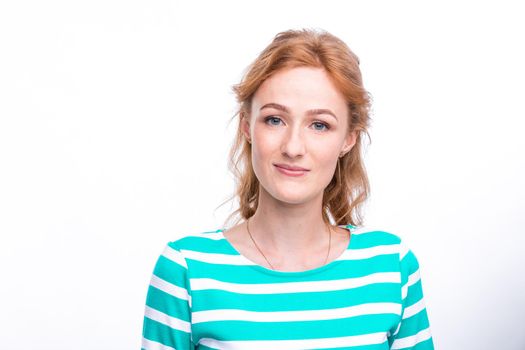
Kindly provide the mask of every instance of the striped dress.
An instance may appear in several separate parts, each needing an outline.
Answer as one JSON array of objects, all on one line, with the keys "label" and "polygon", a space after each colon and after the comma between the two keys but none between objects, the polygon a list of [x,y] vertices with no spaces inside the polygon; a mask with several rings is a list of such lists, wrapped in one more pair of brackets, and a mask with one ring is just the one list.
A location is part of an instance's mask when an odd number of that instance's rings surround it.
[{"label": "striped dress", "polygon": [[423,293],[418,261],[412,251],[405,246],[400,237],[388,232],[349,225],[339,225],[352,233],[349,245],[343,254],[326,265],[306,271],[290,272],[272,270],[248,260],[235,249],[223,235],[224,229],[187,235],[168,243],[156,262],[147,294],[142,339],[142,350],[228,349],[237,350],[351,349],[358,350],[408,349],[419,350],[434,349]]}]

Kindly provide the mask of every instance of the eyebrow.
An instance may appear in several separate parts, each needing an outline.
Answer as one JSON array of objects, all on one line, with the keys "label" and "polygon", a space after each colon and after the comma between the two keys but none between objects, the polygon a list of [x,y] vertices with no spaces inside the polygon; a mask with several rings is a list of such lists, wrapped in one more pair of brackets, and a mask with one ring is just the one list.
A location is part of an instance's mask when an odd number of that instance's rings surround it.
[{"label": "eyebrow", "polygon": [[[280,104],[274,103],[267,103],[260,108],[261,111],[265,108],[272,108],[283,111],[284,112],[289,114],[291,112],[290,111],[287,107]],[[332,116],[337,120],[336,116],[331,110],[327,109],[311,109],[306,112],[307,115],[327,114]]]}]

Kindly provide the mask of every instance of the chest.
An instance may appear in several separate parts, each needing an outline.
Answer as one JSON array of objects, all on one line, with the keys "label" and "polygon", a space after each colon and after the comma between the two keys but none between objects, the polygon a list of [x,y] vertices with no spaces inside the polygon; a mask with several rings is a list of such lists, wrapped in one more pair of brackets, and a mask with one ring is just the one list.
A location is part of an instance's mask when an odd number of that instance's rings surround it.
[{"label": "chest", "polygon": [[[388,334],[394,331],[399,321],[402,308],[399,271],[375,271],[373,266],[364,267],[361,272],[343,273],[336,268],[325,274],[292,280],[262,275],[249,266],[238,266],[226,272],[225,267],[212,268],[190,279],[192,294],[192,336],[199,349],[303,349],[330,348],[351,349],[366,345],[373,349],[388,349]],[[338,264],[339,269],[349,269],[345,264]]]}]

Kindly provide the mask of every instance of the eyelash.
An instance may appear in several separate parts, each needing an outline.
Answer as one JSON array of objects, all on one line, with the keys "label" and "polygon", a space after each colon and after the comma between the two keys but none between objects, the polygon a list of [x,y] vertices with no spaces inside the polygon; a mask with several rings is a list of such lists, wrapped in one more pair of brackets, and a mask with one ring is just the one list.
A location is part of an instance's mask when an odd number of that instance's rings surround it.
[{"label": "eyelash", "polygon": [[[317,121],[312,124],[316,124],[324,126],[324,129],[322,130],[316,129],[316,131],[326,131],[330,129],[330,127],[327,123]],[[273,116],[269,116],[264,119],[264,121],[267,125],[270,120],[274,120],[276,119],[281,120],[280,118]],[[273,126],[275,126],[274,124]]]}]

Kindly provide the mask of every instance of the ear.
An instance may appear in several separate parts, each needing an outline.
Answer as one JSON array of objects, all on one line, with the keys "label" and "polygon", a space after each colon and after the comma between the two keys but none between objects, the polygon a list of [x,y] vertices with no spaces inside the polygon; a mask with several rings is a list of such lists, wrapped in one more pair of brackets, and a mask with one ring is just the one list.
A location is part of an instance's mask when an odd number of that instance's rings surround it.
[{"label": "ear", "polygon": [[249,143],[251,143],[250,128],[250,117],[248,114],[244,113],[242,113],[240,123],[241,131],[244,135],[246,139]]},{"label": "ear", "polygon": [[343,154],[343,155],[347,153],[352,149],[356,142],[357,138],[357,133],[354,129],[353,131],[350,131],[345,138],[343,146],[341,150],[341,154]]}]

